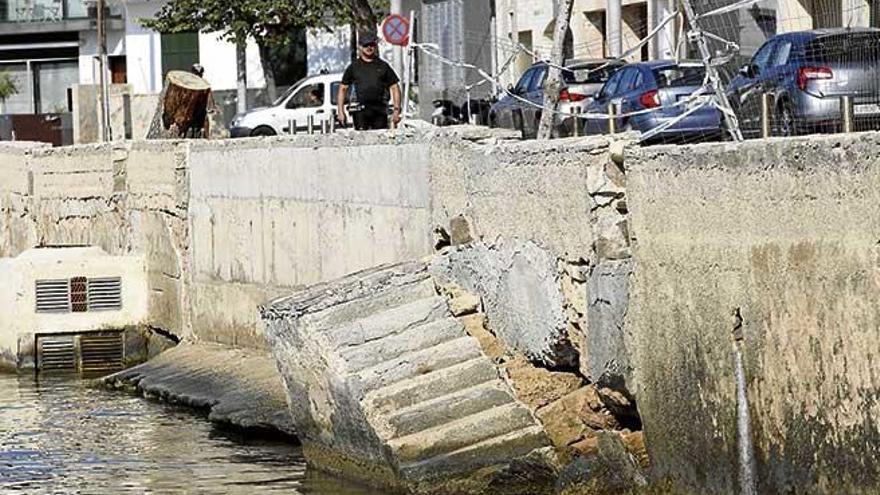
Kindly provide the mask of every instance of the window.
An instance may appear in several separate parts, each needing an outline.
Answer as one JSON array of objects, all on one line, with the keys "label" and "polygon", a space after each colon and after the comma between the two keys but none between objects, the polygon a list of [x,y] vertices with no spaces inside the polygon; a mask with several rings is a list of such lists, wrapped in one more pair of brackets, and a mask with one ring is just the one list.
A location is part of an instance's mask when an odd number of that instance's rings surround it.
[{"label": "window", "polygon": [[[178,70],[189,71],[192,65],[199,61],[199,44],[198,33],[173,33],[173,34],[161,34],[161,50],[162,68],[163,74],[167,74],[170,70]],[[206,76],[210,77],[210,73]]]},{"label": "window", "polygon": [[518,82],[513,91],[517,94],[524,94],[528,89],[530,85],[530,82],[533,77],[535,73],[535,69],[530,69],[522,75]]},{"label": "window", "polygon": [[530,83],[528,88],[528,92],[534,92],[542,90],[548,73],[547,66],[542,65],[534,69],[535,72]]},{"label": "window", "polygon": [[792,42],[789,40],[784,40],[779,42],[777,49],[773,58],[773,67],[784,66],[789,62],[789,57],[791,52],[792,46]]},{"label": "window", "polygon": [[777,43],[775,42],[769,42],[762,47],[755,55],[750,63],[755,67],[757,75],[759,74],[768,67],[770,57]]},{"label": "window", "polygon": [[292,96],[286,105],[288,109],[322,107],[324,100],[324,89],[325,87],[323,83],[319,83],[308,85],[303,87]]},{"label": "window", "polygon": [[620,87],[620,92],[628,92],[636,89],[638,84],[640,80],[640,71],[634,68],[630,68],[625,70],[622,76]]},{"label": "window", "polygon": [[600,98],[605,98],[613,96],[617,93],[617,88],[623,77],[624,71],[618,71],[613,75],[601,90]]},{"label": "window", "polygon": [[658,88],[694,86],[702,86],[705,78],[705,68],[701,66],[679,66],[652,70],[657,84]]},{"label": "window", "polygon": [[[337,97],[340,84],[340,82],[333,82],[331,85],[331,91],[330,96],[332,105],[336,105],[338,101]],[[351,87],[350,85],[346,94],[346,104],[357,100],[355,88],[353,85]]]}]

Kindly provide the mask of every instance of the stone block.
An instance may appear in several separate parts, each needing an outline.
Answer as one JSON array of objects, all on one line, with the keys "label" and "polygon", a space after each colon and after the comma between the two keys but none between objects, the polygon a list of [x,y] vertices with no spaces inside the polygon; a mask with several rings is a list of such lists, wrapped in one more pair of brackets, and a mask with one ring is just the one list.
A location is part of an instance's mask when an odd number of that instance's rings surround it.
[{"label": "stone block", "polygon": [[586,358],[588,370],[593,381],[617,390],[632,390],[632,368],[630,364],[630,355],[626,346],[625,333],[625,321],[629,300],[629,286],[634,264],[630,258],[623,260],[603,260],[593,267],[587,286],[589,306],[587,313],[587,326],[588,352]]}]

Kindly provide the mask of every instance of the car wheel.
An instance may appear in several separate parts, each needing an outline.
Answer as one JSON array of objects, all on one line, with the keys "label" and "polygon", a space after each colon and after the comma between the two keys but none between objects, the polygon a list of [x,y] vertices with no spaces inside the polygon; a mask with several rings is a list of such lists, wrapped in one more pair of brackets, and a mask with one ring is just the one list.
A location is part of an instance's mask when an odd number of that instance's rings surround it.
[{"label": "car wheel", "polygon": [[783,102],[779,109],[775,135],[783,137],[789,137],[797,135],[797,122],[790,104],[786,102]]},{"label": "car wheel", "polygon": [[251,136],[257,137],[260,136],[275,136],[277,133],[271,127],[265,126],[260,126],[255,129],[251,132]]}]

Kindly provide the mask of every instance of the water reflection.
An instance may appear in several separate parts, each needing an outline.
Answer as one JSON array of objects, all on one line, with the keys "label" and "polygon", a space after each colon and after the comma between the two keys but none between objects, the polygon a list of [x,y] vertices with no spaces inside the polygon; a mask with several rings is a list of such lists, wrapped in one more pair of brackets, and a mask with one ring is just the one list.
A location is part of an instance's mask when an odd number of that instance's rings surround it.
[{"label": "water reflection", "polygon": [[30,377],[0,375],[0,492],[117,494],[122,493],[188,494],[211,493],[236,495],[272,492],[324,495],[375,495],[380,493],[307,471],[300,450],[288,443],[252,438],[218,429],[206,420],[185,409],[147,401],[120,393],[86,387],[82,381],[62,378],[43,379],[38,384]]}]

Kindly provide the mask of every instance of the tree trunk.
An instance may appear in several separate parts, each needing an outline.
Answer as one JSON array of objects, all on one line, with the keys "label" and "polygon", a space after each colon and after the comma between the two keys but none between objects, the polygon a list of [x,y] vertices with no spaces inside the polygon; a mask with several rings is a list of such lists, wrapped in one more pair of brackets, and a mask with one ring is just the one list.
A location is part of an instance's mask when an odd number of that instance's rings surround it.
[{"label": "tree trunk", "polygon": [[208,132],[207,108],[211,93],[210,85],[203,79],[189,72],[181,71],[172,71],[167,74],[165,85],[159,99],[148,134],[146,139],[173,139],[191,137],[205,137]]},{"label": "tree trunk", "polygon": [[559,67],[563,64],[564,50],[566,35],[568,31],[573,4],[573,0],[556,0],[557,4],[553,46],[550,60],[551,64],[545,84],[542,115],[537,137],[541,139],[551,139],[553,127],[561,89],[561,71]]},{"label": "tree trunk", "polygon": [[237,77],[237,105],[236,109],[237,113],[241,114],[247,112],[247,72],[246,49],[246,40],[236,42]]},{"label": "tree trunk", "polygon": [[270,55],[269,50],[265,43],[257,40],[261,65],[266,83],[267,95],[270,102],[274,102],[277,97],[277,89],[275,79],[274,70],[269,58]]},{"label": "tree trunk", "polygon": [[367,33],[376,34],[378,20],[370,4],[369,0],[349,0],[354,16],[354,23],[359,33]]}]

